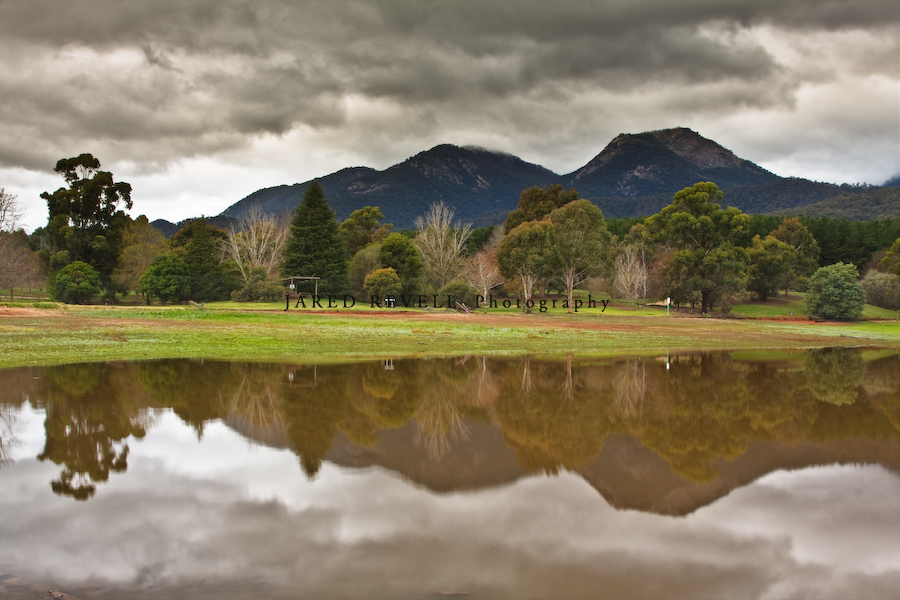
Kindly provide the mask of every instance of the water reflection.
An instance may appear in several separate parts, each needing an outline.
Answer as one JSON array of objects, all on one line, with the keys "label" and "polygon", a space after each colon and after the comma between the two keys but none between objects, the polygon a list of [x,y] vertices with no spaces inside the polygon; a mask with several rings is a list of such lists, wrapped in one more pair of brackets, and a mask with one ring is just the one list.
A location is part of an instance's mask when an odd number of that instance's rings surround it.
[{"label": "water reflection", "polygon": [[718,353],[604,360],[466,357],[431,360],[374,361],[347,365],[292,365],[190,361],[134,362],[0,371],[0,513],[0,596],[29,598],[57,589],[72,597],[161,598],[432,598],[455,594],[476,598],[671,598],[894,597],[900,576],[900,357],[896,351],[824,350],[756,355]]},{"label": "water reflection", "polygon": [[[64,366],[0,371],[0,462],[8,460],[8,450],[14,442],[15,408],[26,400],[46,413],[44,449],[37,458],[63,467],[50,486],[55,493],[85,501],[96,493],[97,485],[128,469],[129,440],[142,439],[153,426],[151,409],[169,408],[201,438],[208,423],[221,421],[253,442],[292,449],[307,476],[314,477],[330,454],[347,455],[346,445],[375,449],[387,433],[395,453],[409,455],[408,464],[425,462],[433,469],[452,463],[468,444],[475,453],[484,439],[470,440],[476,424],[490,424],[514,455],[519,471],[554,473],[587,469],[599,458],[609,436],[631,436],[664,460],[679,478],[702,485],[718,479],[724,460],[740,458],[754,442],[775,442],[793,444],[859,439],[900,440],[900,357],[896,352],[826,349],[813,351],[750,356],[710,353],[615,360],[538,360],[528,356],[512,359],[477,357],[392,361],[388,370],[382,362],[313,366],[177,360]],[[845,460],[884,461],[877,452],[869,457],[847,456]],[[460,477],[457,484],[465,489],[473,485]],[[394,467],[409,478],[404,465]]]}]

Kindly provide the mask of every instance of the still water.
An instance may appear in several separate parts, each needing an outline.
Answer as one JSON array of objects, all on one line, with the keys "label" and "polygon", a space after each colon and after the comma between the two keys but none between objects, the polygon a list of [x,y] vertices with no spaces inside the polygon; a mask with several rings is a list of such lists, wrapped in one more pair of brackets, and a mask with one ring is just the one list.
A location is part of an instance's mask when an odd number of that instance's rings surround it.
[{"label": "still water", "polygon": [[0,597],[46,598],[48,589],[71,598],[465,598],[555,599],[576,598],[896,598],[900,583],[900,354],[894,351],[836,349],[805,352],[707,354],[615,359],[465,358],[380,361],[335,365],[269,364],[178,360],[0,370]]}]

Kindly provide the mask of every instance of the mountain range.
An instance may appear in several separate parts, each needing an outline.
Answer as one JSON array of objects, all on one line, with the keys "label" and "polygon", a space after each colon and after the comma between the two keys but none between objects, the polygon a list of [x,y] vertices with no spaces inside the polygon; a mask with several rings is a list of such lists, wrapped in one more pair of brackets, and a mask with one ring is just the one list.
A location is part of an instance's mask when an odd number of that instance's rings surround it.
[{"label": "mountain range", "polygon": [[[619,134],[596,157],[572,173],[561,175],[512,155],[474,147],[461,147],[445,144],[420,153],[382,171],[366,167],[349,167],[318,179],[340,221],[363,206],[377,206],[397,228],[412,228],[416,217],[423,214],[433,202],[443,201],[453,208],[457,219],[479,226],[501,223],[517,204],[520,193],[529,187],[556,184],[575,189],[600,207],[607,217],[652,215],[671,202],[674,193],[699,181],[714,181],[725,193],[724,204],[751,213],[785,212],[802,213],[802,207],[842,196],[843,200],[872,191],[875,186],[837,185],[775,175],[686,127],[632,134]],[[268,213],[293,212],[310,182],[260,189],[237,202],[209,221],[225,226],[257,204]],[[892,199],[886,210],[881,202],[878,216],[900,216],[900,204]],[[153,223],[169,235],[177,226],[162,220]],[[828,213],[828,204],[817,206],[817,214]],[[864,208],[854,213],[866,218]]]}]

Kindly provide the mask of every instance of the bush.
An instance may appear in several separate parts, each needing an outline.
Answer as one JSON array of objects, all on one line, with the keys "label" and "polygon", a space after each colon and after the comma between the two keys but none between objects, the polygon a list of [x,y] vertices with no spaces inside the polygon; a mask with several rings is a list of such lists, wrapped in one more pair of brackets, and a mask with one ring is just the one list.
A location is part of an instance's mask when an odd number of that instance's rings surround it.
[{"label": "bush", "polygon": [[188,293],[190,278],[189,270],[185,260],[175,254],[167,254],[156,257],[141,277],[139,285],[143,292],[149,296],[157,296],[163,305],[171,299],[179,299]]},{"label": "bush", "polygon": [[369,275],[365,277],[364,286],[364,290],[371,297],[381,300],[388,296],[398,296],[402,289],[402,283],[394,268],[384,268],[376,270]]},{"label": "bush", "polygon": [[438,299],[439,303],[446,302],[448,296],[452,296],[453,304],[447,308],[455,308],[455,302],[459,302],[464,304],[471,309],[475,307],[477,294],[476,290],[470,286],[465,281],[459,280],[454,280],[443,287],[438,293]]},{"label": "bush", "polygon": [[853,264],[840,263],[820,268],[808,279],[806,301],[807,309],[809,316],[838,320],[857,320],[862,312],[865,302],[865,296],[861,285],[858,280],[858,271]]},{"label": "bush", "polygon": [[251,270],[249,280],[242,289],[234,291],[231,295],[233,300],[240,302],[276,302],[284,300],[284,297],[287,290],[282,280],[275,277],[267,277],[265,269],[261,267],[256,267]]},{"label": "bush", "polygon": [[875,306],[891,310],[900,310],[900,277],[891,274],[874,271],[869,271],[861,281],[861,285],[865,294],[866,302]]},{"label": "bush", "polygon": [[100,275],[92,266],[80,261],[75,261],[64,268],[56,274],[54,281],[54,297],[63,302],[73,304],[83,304],[92,297],[100,293],[101,289]]}]

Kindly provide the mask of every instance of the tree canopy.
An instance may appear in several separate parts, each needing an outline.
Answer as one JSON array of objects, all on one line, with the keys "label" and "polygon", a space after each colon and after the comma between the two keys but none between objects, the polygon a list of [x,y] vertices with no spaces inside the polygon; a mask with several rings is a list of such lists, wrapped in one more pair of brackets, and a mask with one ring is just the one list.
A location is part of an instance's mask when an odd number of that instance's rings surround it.
[{"label": "tree canopy", "polygon": [[330,207],[322,186],[316,180],[308,186],[301,203],[297,208],[290,227],[290,235],[282,253],[281,277],[302,276],[319,277],[318,288],[320,294],[343,294],[349,291],[347,276],[348,259],[346,245],[343,238],[339,233],[335,213]]},{"label": "tree canopy", "polygon": [[120,208],[120,204],[128,211],[132,208],[131,185],[124,182],[116,182],[110,172],[100,170],[100,161],[90,154],[83,154],[77,157],[59,160],[54,170],[64,178],[65,186],[52,193],[44,192],[40,195],[47,202],[49,217],[47,232],[51,245],[51,267],[54,272],[75,261],[82,261],[95,268],[108,295],[115,294],[112,275],[120,254],[123,236],[131,220]]},{"label": "tree canopy", "polygon": [[551,185],[546,188],[534,187],[525,190],[521,193],[516,210],[510,212],[504,224],[504,232],[508,234],[516,227],[524,222],[542,220],[554,210],[579,199],[578,192],[573,188],[565,193],[561,185]]},{"label": "tree canopy", "polygon": [[678,304],[699,300],[702,313],[709,313],[714,302],[727,299],[744,288],[746,283],[744,246],[749,242],[749,217],[733,207],[723,210],[718,202],[725,196],[713,182],[700,182],[689,188],[685,188],[674,195],[672,203],[645,221],[645,226],[657,241],[671,246],[675,251],[671,256],[671,261],[664,269],[665,283],[673,300]]},{"label": "tree canopy", "polygon": [[810,316],[839,320],[857,320],[861,314],[865,303],[865,296],[861,285],[858,279],[859,274],[855,266],[851,264],[838,263],[818,269],[809,280],[806,298],[807,309]]}]

